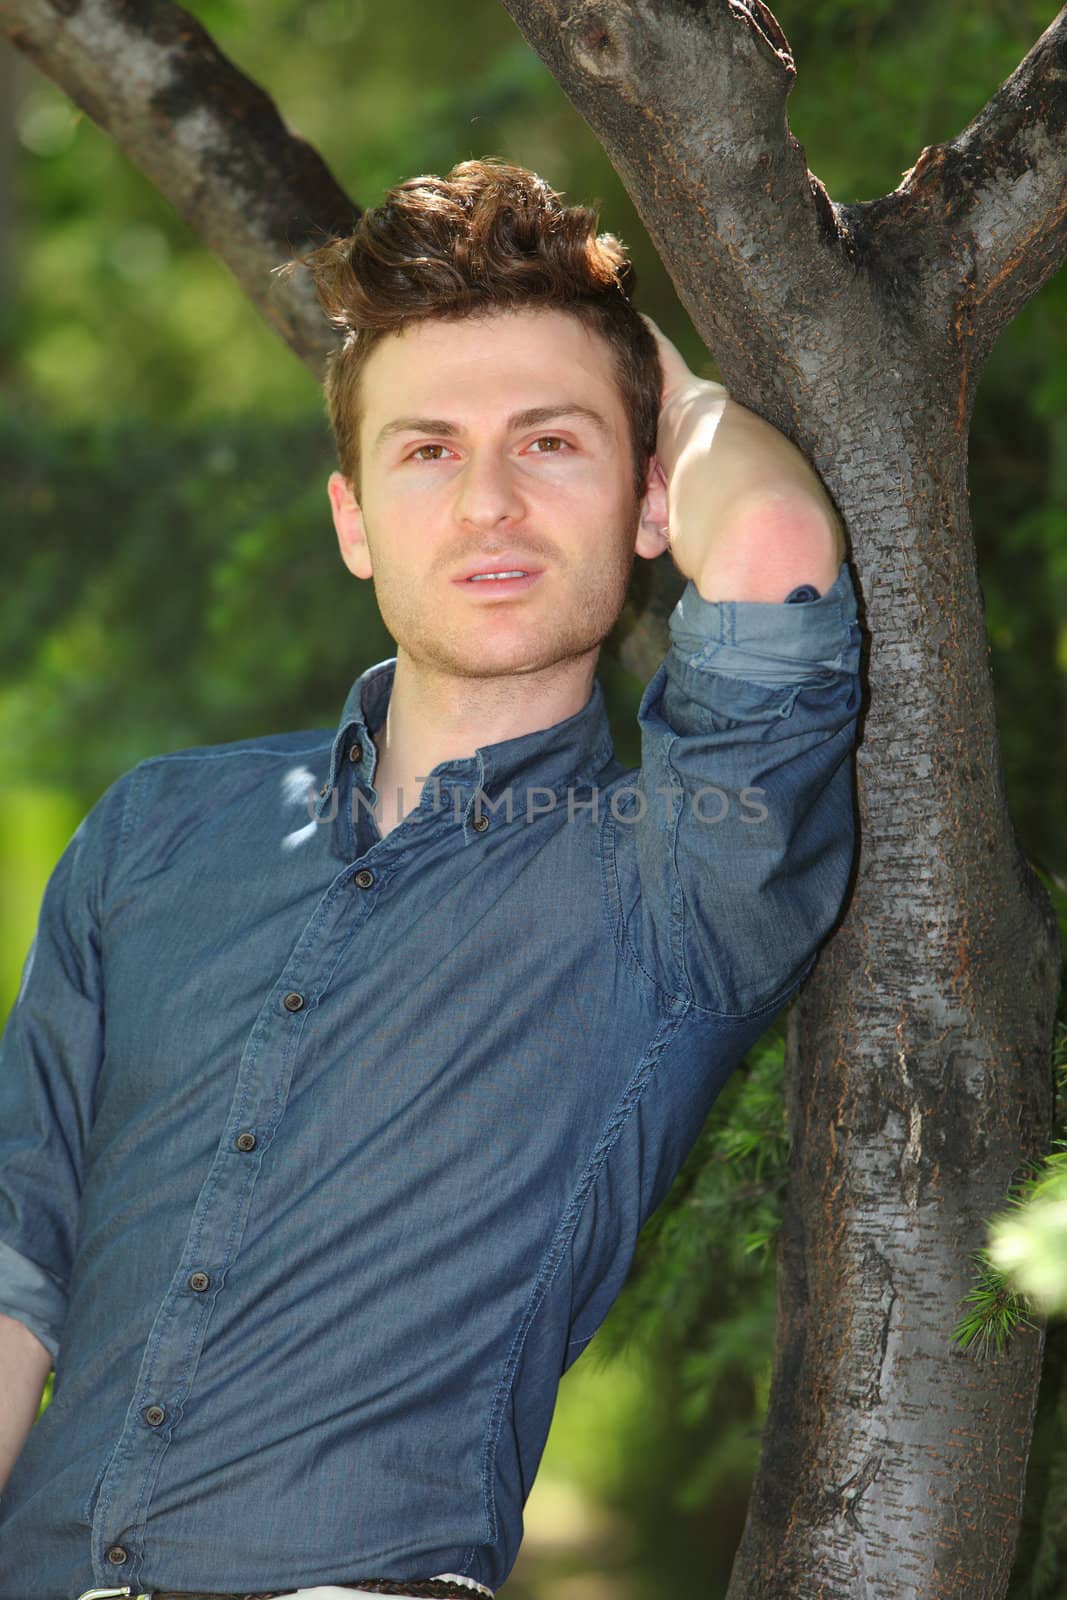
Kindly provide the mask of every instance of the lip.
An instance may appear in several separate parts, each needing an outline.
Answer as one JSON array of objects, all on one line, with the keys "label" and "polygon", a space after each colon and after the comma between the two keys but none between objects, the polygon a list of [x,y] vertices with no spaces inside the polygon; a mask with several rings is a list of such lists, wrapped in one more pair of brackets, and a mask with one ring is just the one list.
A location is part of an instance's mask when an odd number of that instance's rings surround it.
[{"label": "lip", "polygon": [[456,576],[455,581],[466,581],[476,574],[505,572],[515,570],[531,574],[538,573],[544,569],[530,567],[529,559],[523,553],[513,552],[504,552],[496,556],[479,557]]},{"label": "lip", "polygon": [[527,576],[520,578],[505,578],[489,579],[483,582],[476,583],[466,579],[453,579],[454,584],[463,587],[475,595],[490,594],[509,594],[528,589],[541,577],[541,572],[530,572]]}]

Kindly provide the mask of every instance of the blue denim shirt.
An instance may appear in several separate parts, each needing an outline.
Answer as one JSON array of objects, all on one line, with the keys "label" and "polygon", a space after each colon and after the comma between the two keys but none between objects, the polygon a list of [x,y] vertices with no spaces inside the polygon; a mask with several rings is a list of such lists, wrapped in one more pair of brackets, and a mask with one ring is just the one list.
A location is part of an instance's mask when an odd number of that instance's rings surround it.
[{"label": "blue denim shirt", "polygon": [[0,1308],[27,1325],[55,1357],[54,1397],[23,1448],[0,1504],[1,1600],[62,1600],[92,1586],[240,1592],[455,1571],[497,1589],[513,1566],[561,1375],[587,1345],[623,1284],[641,1226],[666,1193],[728,1074],[802,982],[841,908],[854,848],[852,765],[861,635],[846,565],[830,590],[811,603],[705,602],[690,582],[670,619],[671,648],[640,699],[641,768],[615,760],[600,685],[570,719],[436,766],[415,809],[382,840],[372,818],[375,730],[384,722],[395,661],[370,666],[351,687],[338,726],[180,751],[145,759],[114,782],[81,823],[52,874],[0,1053]]}]

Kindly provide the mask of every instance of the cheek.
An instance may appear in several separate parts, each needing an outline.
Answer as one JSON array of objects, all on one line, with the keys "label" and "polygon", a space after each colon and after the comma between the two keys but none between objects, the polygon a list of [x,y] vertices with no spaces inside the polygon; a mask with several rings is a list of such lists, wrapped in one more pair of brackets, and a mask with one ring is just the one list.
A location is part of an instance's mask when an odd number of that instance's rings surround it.
[{"label": "cheek", "polygon": [[396,484],[393,482],[386,485],[380,483],[366,489],[362,505],[365,520],[373,526],[381,527],[388,524],[402,514],[406,496],[398,492]]},{"label": "cheek", "polygon": [[576,502],[580,501],[590,518],[593,527],[602,530],[608,527],[629,526],[636,518],[641,504],[634,493],[632,478],[622,477],[605,484],[603,479],[576,487]]},{"label": "cheek", "polygon": [[388,563],[404,562],[410,553],[413,559],[415,550],[425,543],[430,524],[426,495],[417,497],[407,494],[379,490],[368,495],[364,507],[364,528],[373,552],[379,552]]},{"label": "cheek", "polygon": [[553,472],[544,472],[531,488],[531,493],[543,504],[555,503],[562,507],[577,506],[596,513],[598,522],[626,514],[633,497],[632,482],[627,476],[606,475],[603,468],[572,463]]}]

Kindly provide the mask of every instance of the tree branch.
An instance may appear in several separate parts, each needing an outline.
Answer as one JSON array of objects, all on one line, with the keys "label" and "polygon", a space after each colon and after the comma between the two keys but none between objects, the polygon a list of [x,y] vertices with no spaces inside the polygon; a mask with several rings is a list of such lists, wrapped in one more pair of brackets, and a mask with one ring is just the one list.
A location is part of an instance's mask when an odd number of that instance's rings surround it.
[{"label": "tree branch", "polygon": [[272,269],[327,232],[349,233],[361,212],[334,180],[316,151],[286,127],[269,97],[223,56],[198,21],[168,0],[139,0],[136,6],[117,0],[0,0],[0,30],[102,127],[169,200],[194,231],[229,268],[262,315],[318,377],[334,337],[303,271],[283,281],[271,277]]},{"label": "tree branch", "polygon": [[964,425],[981,367],[1003,328],[1061,265],[1067,250],[1067,16],[1065,7],[969,126],[950,142],[926,147],[900,187],[880,200],[838,208],[858,256],[873,265],[875,257],[907,259],[915,275],[912,285],[914,309],[928,325],[949,334],[961,360],[956,423]]}]

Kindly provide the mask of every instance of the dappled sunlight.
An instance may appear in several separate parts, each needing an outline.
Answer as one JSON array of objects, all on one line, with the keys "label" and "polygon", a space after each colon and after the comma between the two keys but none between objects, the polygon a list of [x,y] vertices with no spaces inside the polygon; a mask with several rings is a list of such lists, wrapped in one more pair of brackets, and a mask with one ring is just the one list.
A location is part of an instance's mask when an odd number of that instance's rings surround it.
[{"label": "dappled sunlight", "polygon": [[639,1600],[635,1582],[626,1576],[627,1527],[624,1521],[578,1483],[547,1477],[539,1480],[526,1506],[524,1539],[516,1565],[501,1597],[506,1600],[590,1600]]},{"label": "dappled sunlight", "polygon": [[613,1491],[625,1472],[626,1430],[646,1400],[640,1360],[622,1358],[602,1366],[586,1352],[562,1379],[556,1411],[539,1472],[524,1510],[524,1538],[517,1562],[500,1600],[642,1600],[642,1589],[633,1569],[630,1527],[612,1503]]}]

